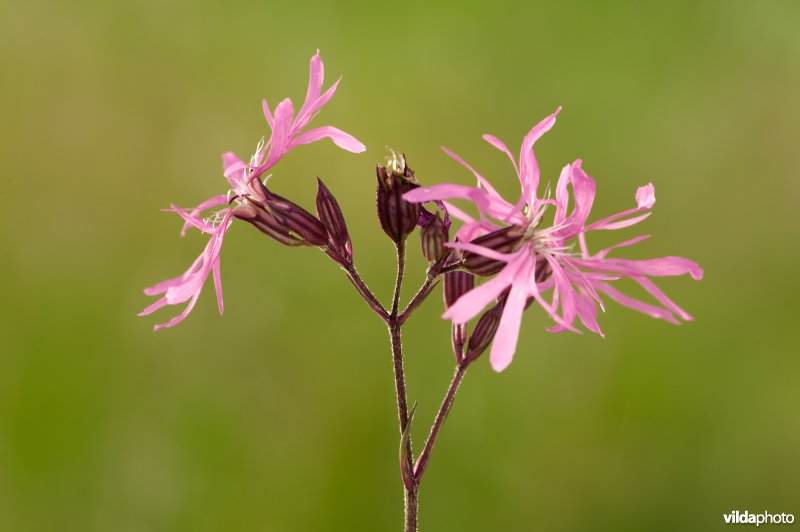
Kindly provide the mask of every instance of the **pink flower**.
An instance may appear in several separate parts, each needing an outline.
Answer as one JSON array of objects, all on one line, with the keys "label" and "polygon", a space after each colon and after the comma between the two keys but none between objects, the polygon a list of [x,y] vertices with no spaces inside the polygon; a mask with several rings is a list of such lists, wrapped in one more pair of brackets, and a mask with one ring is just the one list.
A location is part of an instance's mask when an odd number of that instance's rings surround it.
[{"label": "pink flower", "polygon": [[271,132],[269,142],[260,142],[248,165],[229,151],[222,155],[224,174],[231,187],[229,194],[214,196],[192,209],[185,210],[172,205],[168,211],[178,213],[184,220],[181,237],[191,226],[211,236],[203,252],[183,275],[157,284],[144,290],[146,295],[164,295],[141,312],[140,316],[147,315],[167,305],[188,303],[182,312],[164,324],[156,325],[155,330],[176,325],[187,316],[194,306],[209,274],[213,273],[214,283],[220,314],[224,313],[220,273],[220,253],[225,236],[234,219],[230,207],[219,210],[206,219],[201,216],[204,211],[232,203],[263,202],[265,198],[262,186],[254,181],[270,169],[288,152],[298,146],[329,138],[338,146],[353,153],[359,153],[365,151],[365,146],[350,135],[332,126],[326,126],[303,131],[310,121],[333,96],[341,78],[322,94],[324,71],[323,63],[318,52],[310,60],[310,77],[305,100],[296,118],[291,100],[287,98],[280,102],[272,115],[265,99],[263,102],[263,111]]},{"label": "pink flower", "polygon": [[[477,187],[445,184],[415,189],[404,196],[408,201],[419,202],[435,200],[465,199],[477,205],[480,216],[477,220],[448,204],[449,213],[465,222],[451,247],[504,263],[497,275],[459,298],[443,315],[457,324],[466,323],[498,298],[505,298],[505,305],[490,356],[492,366],[497,372],[505,369],[511,361],[516,348],[523,311],[532,298],[556,321],[548,330],[554,332],[568,330],[579,332],[575,326],[576,317],[588,330],[603,335],[596,319],[598,307],[605,310],[601,294],[640,312],[675,323],[693,318],[666,296],[649,278],[689,274],[698,281],[704,273],[695,262],[681,257],[668,257],[646,260],[609,259],[610,251],[638,243],[651,235],[644,235],[629,239],[593,254],[588,249],[585,236],[589,231],[622,229],[636,224],[648,217],[655,202],[654,187],[650,184],[640,187],[636,194],[636,207],[587,224],[595,193],[595,181],[582,170],[580,159],[564,167],[556,186],[555,200],[537,196],[539,169],[533,150],[534,142],[554,125],[559,109],[535,126],[524,139],[518,162],[501,140],[486,134],[484,139],[509,157],[519,178],[521,189],[520,199],[514,205],[502,198],[487,180],[456,155],[445,149],[448,154],[470,170],[477,177]],[[501,252],[469,241],[509,226],[515,226],[512,252]],[[611,282],[623,278],[632,279],[653,296],[659,305],[643,302],[619,292]],[[543,216],[550,206],[555,209],[551,226],[543,225]],[[552,294],[549,300],[542,295],[551,290]],[[569,210],[571,186],[573,208]]]}]

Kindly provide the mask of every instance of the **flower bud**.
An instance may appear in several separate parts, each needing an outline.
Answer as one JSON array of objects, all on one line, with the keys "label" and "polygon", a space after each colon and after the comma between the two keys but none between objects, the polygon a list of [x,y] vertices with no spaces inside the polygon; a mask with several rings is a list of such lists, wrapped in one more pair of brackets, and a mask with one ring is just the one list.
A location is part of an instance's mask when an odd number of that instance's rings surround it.
[{"label": "flower bud", "polygon": [[279,224],[291,234],[302,240],[305,246],[325,246],[328,241],[328,235],[324,226],[317,218],[298,205],[276,194],[270,192],[265,201],[265,205],[269,212]]},{"label": "flower bud", "polygon": [[446,309],[451,306],[464,294],[474,288],[475,277],[470,273],[464,271],[456,270],[444,274],[444,290],[443,290]]},{"label": "flower bud", "polygon": [[[446,309],[451,306],[464,294],[471,290],[474,286],[474,276],[468,272],[458,270],[444,273],[444,287],[443,292]],[[467,339],[467,324],[451,324],[451,338],[453,351],[455,355],[456,363],[460,363],[463,357],[464,349]]]},{"label": "flower bud", "polygon": [[321,180],[318,178],[318,191],[316,199],[317,213],[326,230],[328,237],[328,246],[340,256],[345,263],[352,263],[353,255],[351,242],[342,212],[335,198]]},{"label": "flower bud", "polygon": [[294,236],[287,230],[271,215],[262,208],[253,204],[248,202],[237,206],[232,209],[233,216],[251,224],[263,233],[280,243],[289,246],[303,246],[304,242]]},{"label": "flower bud", "polygon": [[422,250],[423,255],[429,263],[434,263],[443,259],[449,254],[449,250],[445,247],[445,243],[449,240],[449,231],[437,213],[429,219],[426,225],[421,228],[420,235]]},{"label": "flower bud", "polygon": [[377,213],[381,226],[386,234],[396,243],[403,241],[414,229],[419,218],[420,208],[419,204],[407,202],[402,198],[403,194],[419,186],[414,173],[406,164],[404,155],[400,161],[394,156],[386,167],[382,166],[377,166]]},{"label": "flower bud", "polygon": [[464,360],[464,364],[469,364],[475,360],[488,348],[495,336],[505,304],[505,299],[503,299],[480,317],[469,339],[467,350]]},{"label": "flower bud", "polygon": [[[474,239],[469,243],[488,248],[501,253],[510,253],[518,249],[522,241],[524,230],[516,226],[510,226]],[[507,263],[493,259],[475,253],[469,252],[464,252],[463,256],[464,260],[464,268],[473,273],[480,276],[487,276],[492,275],[500,271]]]}]

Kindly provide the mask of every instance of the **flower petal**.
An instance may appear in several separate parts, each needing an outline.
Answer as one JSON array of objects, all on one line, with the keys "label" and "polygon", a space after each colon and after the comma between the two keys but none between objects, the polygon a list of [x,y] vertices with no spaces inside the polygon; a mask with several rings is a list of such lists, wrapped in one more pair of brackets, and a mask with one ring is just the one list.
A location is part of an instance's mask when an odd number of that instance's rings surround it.
[{"label": "flower petal", "polygon": [[519,255],[519,252],[511,254],[502,253],[480,245],[463,242],[447,242],[444,246],[451,248],[470,252],[496,260],[505,262],[509,262]]},{"label": "flower petal", "polygon": [[303,106],[298,114],[292,129],[295,134],[308,124],[328,101],[333,97],[342,78],[340,77],[329,89],[316,100],[307,106]]},{"label": "flower petal", "polygon": [[274,128],[274,119],[269,107],[268,103],[266,99],[262,99],[262,107],[265,118],[271,130]]},{"label": "flower petal", "polygon": [[562,313],[560,314],[565,325],[573,325],[576,313],[576,292],[569,279],[558,260],[546,255],[546,259],[552,270],[554,281],[560,295]]},{"label": "flower petal", "polygon": [[630,246],[647,239],[653,235],[647,234],[645,235],[641,235],[621,242],[617,244],[611,246],[600,251],[594,256],[597,258],[605,258],[609,252],[615,249]]},{"label": "flower petal", "polygon": [[223,315],[224,309],[222,286],[221,282],[220,261],[218,257],[212,267],[213,276],[213,280],[215,288],[215,292],[217,299],[218,304],[218,308],[220,315]]},{"label": "flower petal", "polygon": [[669,256],[660,258],[643,260],[613,259],[573,259],[574,263],[584,269],[616,272],[626,276],[651,276],[655,277],[674,276],[689,274],[697,281],[703,278],[703,270],[695,261],[681,257]]},{"label": "flower petal", "polygon": [[680,322],[674,317],[672,313],[667,310],[638,300],[622,293],[604,282],[597,281],[593,283],[595,288],[599,291],[604,293],[619,303],[623,305],[648,315],[654,318],[663,319],[674,324],[680,324]]},{"label": "flower petal", "polygon": [[523,263],[524,256],[520,254],[517,259],[511,262],[492,279],[480,285],[463,295],[444,313],[443,318],[452,320],[455,324],[464,324],[481,312],[488,304],[494,300],[512,283],[514,275]]},{"label": "flower petal", "polygon": [[[198,205],[189,211],[189,216],[197,218],[203,211],[211,208],[226,204],[228,203],[228,197],[225,195],[219,195],[208,199]],[[187,229],[193,225],[191,223],[185,222],[181,230],[181,237],[185,236]],[[172,212],[172,209],[166,209],[171,212]]]},{"label": "flower petal", "polygon": [[147,295],[152,296],[165,293],[171,287],[179,285],[183,283],[201,266],[203,259],[203,254],[197,257],[191,266],[180,276],[160,282],[153,286],[144,289],[144,293]]},{"label": "flower petal", "polygon": [[595,222],[585,228],[586,231],[593,230],[616,230],[632,226],[642,221],[650,216],[653,212],[649,212],[636,217],[621,221],[608,223],[608,220],[618,218],[634,212],[638,212],[638,210],[629,210],[607,218],[599,222]]},{"label": "flower petal", "polygon": [[486,191],[491,195],[503,199],[500,195],[488,181],[475,170],[458,155],[442,145],[441,149],[449,156],[457,162],[472,172],[478,182],[479,186],[483,186]]},{"label": "flower petal", "polygon": [[164,296],[153,303],[137,314],[137,316],[146,316],[167,305],[167,301]]},{"label": "flower petal", "polygon": [[656,201],[654,187],[652,183],[648,183],[647,185],[637,188],[636,197],[637,205],[639,209],[648,209],[652,208]]},{"label": "flower petal", "polygon": [[633,279],[658,300],[663,305],[686,321],[690,321],[694,318],[675,303],[649,279],[642,277],[633,277]]},{"label": "flower petal", "polygon": [[527,283],[523,280],[512,284],[510,293],[507,298],[490,353],[490,362],[493,369],[498,372],[503,371],[512,361],[518,341],[522,316],[528,295],[525,285]]},{"label": "flower petal", "polygon": [[580,160],[576,160],[572,165],[571,179],[573,190],[575,206],[573,212],[574,219],[570,221],[577,228],[582,229],[590,213],[594,200],[596,188],[595,180],[582,169]]},{"label": "flower petal", "polygon": [[288,151],[287,147],[290,140],[290,131],[294,115],[294,109],[291,100],[287,98],[280,102],[275,110],[272,132],[269,143],[270,147],[268,155],[264,163],[257,168],[255,175],[260,175],[270,168]]},{"label": "flower petal", "polygon": [[[587,174],[581,167],[582,160],[576,160],[567,168],[562,169],[556,191],[556,212],[554,220],[554,226],[559,228],[557,233],[563,238],[569,238],[581,232],[592,208],[596,187],[594,179]],[[567,211],[569,200],[569,193],[567,188],[571,183],[574,202],[573,212],[567,216]]]},{"label": "flower petal", "polygon": [[418,187],[404,194],[402,199],[414,203],[421,203],[430,201],[452,199],[471,199],[471,195],[475,188],[456,184],[439,184],[426,187]]},{"label": "flower petal", "polygon": [[533,150],[533,145],[541,136],[552,128],[556,121],[556,117],[562,108],[560,106],[556,111],[534,126],[525,137],[523,141],[520,153],[519,172],[520,181],[525,201],[531,205],[534,203],[535,195],[539,180],[539,168]]},{"label": "flower petal", "polygon": [[165,323],[156,325],[154,327],[154,331],[157,331],[161,329],[166,328],[172,327],[183,321],[188,315],[194,307],[199,296],[201,291],[201,288],[193,295],[189,302],[181,313]]},{"label": "flower petal", "polygon": [[554,226],[558,226],[566,219],[569,200],[569,195],[568,186],[571,181],[572,165],[568,164],[562,168],[556,188],[556,197],[555,201],[556,211],[553,224]]},{"label": "flower petal", "polygon": [[444,203],[449,214],[460,221],[467,223],[475,222],[475,219],[465,212],[449,202],[445,201]]},{"label": "flower petal", "polygon": [[594,222],[585,228],[587,231],[592,230],[611,230],[624,228],[638,223],[648,217],[650,213],[627,220],[615,223],[610,223],[619,219],[650,208],[655,204],[655,196],[654,187],[651,182],[650,184],[637,188],[636,196],[637,208],[626,210]]},{"label": "flower petal", "polygon": [[319,49],[311,59],[310,64],[309,82],[308,84],[306,97],[302,107],[303,110],[308,107],[320,97],[322,87],[324,80],[324,65],[320,56]]},{"label": "flower petal", "polygon": [[[193,227],[194,227],[207,234],[212,234],[216,232],[216,228],[214,225],[207,223],[195,215],[188,213],[172,204],[170,209],[165,210],[169,212],[174,212],[180,215],[185,220],[184,229],[187,225]],[[226,199],[225,203],[227,203]]]},{"label": "flower petal", "polygon": [[509,158],[517,174],[519,175],[519,171],[516,160],[510,151],[507,147],[502,141],[497,138],[493,136],[488,134],[484,134],[482,138],[497,149],[505,153]]},{"label": "flower petal", "polygon": [[567,323],[559,316],[556,308],[558,300],[554,289],[554,299],[553,304],[547,303],[541,293],[551,287],[559,288],[555,284],[552,278],[541,283],[537,282],[533,273],[536,271],[536,257],[532,254],[533,260],[527,276],[529,285],[529,291],[536,301],[548,314],[556,323],[561,325],[566,329],[575,332],[580,332],[573,326]]},{"label": "flower petal", "polygon": [[330,138],[334,144],[341,148],[354,153],[360,153],[366,150],[365,146],[359,141],[352,136],[335,127],[329,126],[324,126],[301,133],[292,140],[288,147],[288,150],[300,145],[307,144],[326,138]]},{"label": "flower petal", "polygon": [[579,295],[577,299],[577,306],[576,308],[578,317],[587,329],[603,337],[606,337],[600,328],[596,318],[597,316],[597,308],[595,302],[591,296],[585,293]]}]

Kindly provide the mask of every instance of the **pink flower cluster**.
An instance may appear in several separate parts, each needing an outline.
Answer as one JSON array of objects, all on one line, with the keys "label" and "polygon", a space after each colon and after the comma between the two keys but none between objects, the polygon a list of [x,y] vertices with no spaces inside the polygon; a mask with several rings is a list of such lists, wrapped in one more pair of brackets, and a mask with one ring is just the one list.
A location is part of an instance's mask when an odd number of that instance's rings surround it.
[{"label": "pink flower cluster", "polygon": [[[412,202],[461,199],[471,201],[478,208],[479,218],[475,219],[448,203],[449,213],[464,222],[450,247],[505,263],[497,275],[463,295],[445,312],[444,317],[462,325],[480,314],[484,307],[505,296],[505,304],[490,355],[492,367],[497,371],[505,369],[511,361],[516,348],[523,311],[532,297],[556,323],[548,331],[576,331],[576,318],[589,330],[602,335],[597,319],[598,308],[605,310],[601,294],[640,312],[675,323],[693,318],[664,294],[649,278],[689,274],[698,281],[704,274],[699,265],[688,259],[672,256],[646,260],[632,260],[608,257],[611,251],[638,243],[651,235],[640,235],[592,254],[587,247],[586,234],[591,231],[623,229],[637,224],[649,216],[655,201],[654,187],[649,183],[636,191],[636,207],[590,223],[588,219],[595,196],[595,180],[584,171],[580,159],[562,169],[555,191],[555,199],[538,195],[540,173],[533,149],[534,143],[555,124],[560,108],[533,128],[525,137],[517,160],[503,142],[490,135],[482,136],[488,143],[508,156],[518,176],[521,188],[520,198],[514,203],[506,202],[488,181],[457,155],[445,149],[446,153],[471,171],[477,179],[477,185],[473,187],[456,184],[443,184],[415,189],[405,195],[405,199]],[[515,226],[522,237],[513,252],[502,252],[471,242],[476,238],[509,226]],[[622,278],[632,279],[652,295],[658,305],[642,301],[626,295],[612,286],[612,282]],[[550,206],[555,210],[551,224],[543,224],[543,217]],[[552,289],[549,299],[544,295]],[[573,207],[569,209],[571,194]]]},{"label": "pink flower cluster", "polygon": [[220,254],[225,236],[234,219],[230,207],[216,211],[210,217],[202,218],[202,212],[233,203],[243,204],[250,200],[265,201],[263,189],[255,180],[273,167],[280,159],[295,147],[328,138],[341,148],[354,153],[365,151],[365,146],[350,135],[332,126],[324,126],[304,131],[304,129],[334,94],[341,78],[322,94],[324,67],[318,51],[310,60],[310,77],[305,101],[296,116],[291,99],[285,99],[278,104],[273,115],[265,99],[263,103],[263,112],[271,131],[269,141],[260,143],[249,163],[245,163],[229,151],[222,155],[225,176],[232,189],[228,194],[215,196],[188,210],[179,208],[173,205],[167,210],[179,214],[185,221],[181,234],[185,234],[187,229],[193,227],[211,236],[204,250],[187,271],[178,277],[166,280],[144,290],[147,295],[163,295],[159,299],[142,311],[139,316],[147,315],[167,305],[176,305],[188,302],[183,311],[167,322],[155,326],[156,330],[178,324],[191,312],[209,275],[213,273],[214,284],[220,313],[224,312],[220,272]]}]

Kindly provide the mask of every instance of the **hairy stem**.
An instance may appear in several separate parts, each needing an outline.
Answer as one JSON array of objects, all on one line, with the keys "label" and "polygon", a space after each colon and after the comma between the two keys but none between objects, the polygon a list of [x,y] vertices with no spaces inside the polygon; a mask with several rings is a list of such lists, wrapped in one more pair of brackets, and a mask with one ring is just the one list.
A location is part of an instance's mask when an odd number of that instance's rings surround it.
[{"label": "hairy stem", "polygon": [[[387,322],[389,330],[392,351],[400,434],[405,433],[409,420],[404,371],[401,332],[401,324],[398,319],[399,302],[405,269],[405,241],[401,241],[396,245],[397,251],[397,274],[391,309]],[[409,483],[404,482],[405,516],[405,532],[417,532],[417,514],[418,502],[416,485],[411,478]],[[407,461],[405,465],[406,471],[413,471],[413,458],[411,440],[409,436],[406,440],[405,457]]]},{"label": "hairy stem", "polygon": [[460,269],[463,265],[463,260],[458,260],[458,261],[448,264],[444,266],[440,269],[438,273],[442,274]]},{"label": "hairy stem", "polygon": [[350,281],[367,304],[384,322],[388,322],[389,314],[377,299],[360,276],[354,266],[351,263],[345,270]]},{"label": "hairy stem", "polygon": [[438,283],[438,278],[429,273],[424,283],[403,311],[399,314],[398,319],[399,324],[402,325],[414,311],[427,297],[433,289]]},{"label": "hairy stem", "polygon": [[396,244],[397,258],[397,273],[391,308],[391,318],[396,319],[397,317],[402,284],[405,270],[405,241],[403,240]]},{"label": "hairy stem", "polygon": [[[439,268],[429,269],[425,281],[404,309],[400,311],[400,299],[405,270],[405,240],[396,244],[397,252],[397,275],[390,310],[385,309],[360,276],[353,263],[344,267],[349,279],[359,294],[378,317],[387,324],[391,344],[399,423],[401,437],[405,434],[410,422],[404,370],[401,329],[405,322],[430,294],[438,283],[440,275],[458,269],[463,265],[461,261],[451,263]],[[468,364],[460,363],[438,412],[423,450],[418,460],[414,463],[410,436],[400,443],[406,447],[402,455],[406,461],[400,469],[410,473],[404,476],[405,532],[417,532],[418,512],[419,483],[427,465],[437,437],[453,403],[456,392],[462,380]]]},{"label": "hairy stem", "polygon": [[420,480],[426,469],[430,456],[438,435],[447,416],[453,404],[456,393],[466,371],[468,364],[461,363],[457,367],[444,399],[440,407],[423,450],[417,462],[414,472],[415,480],[418,486]]}]

